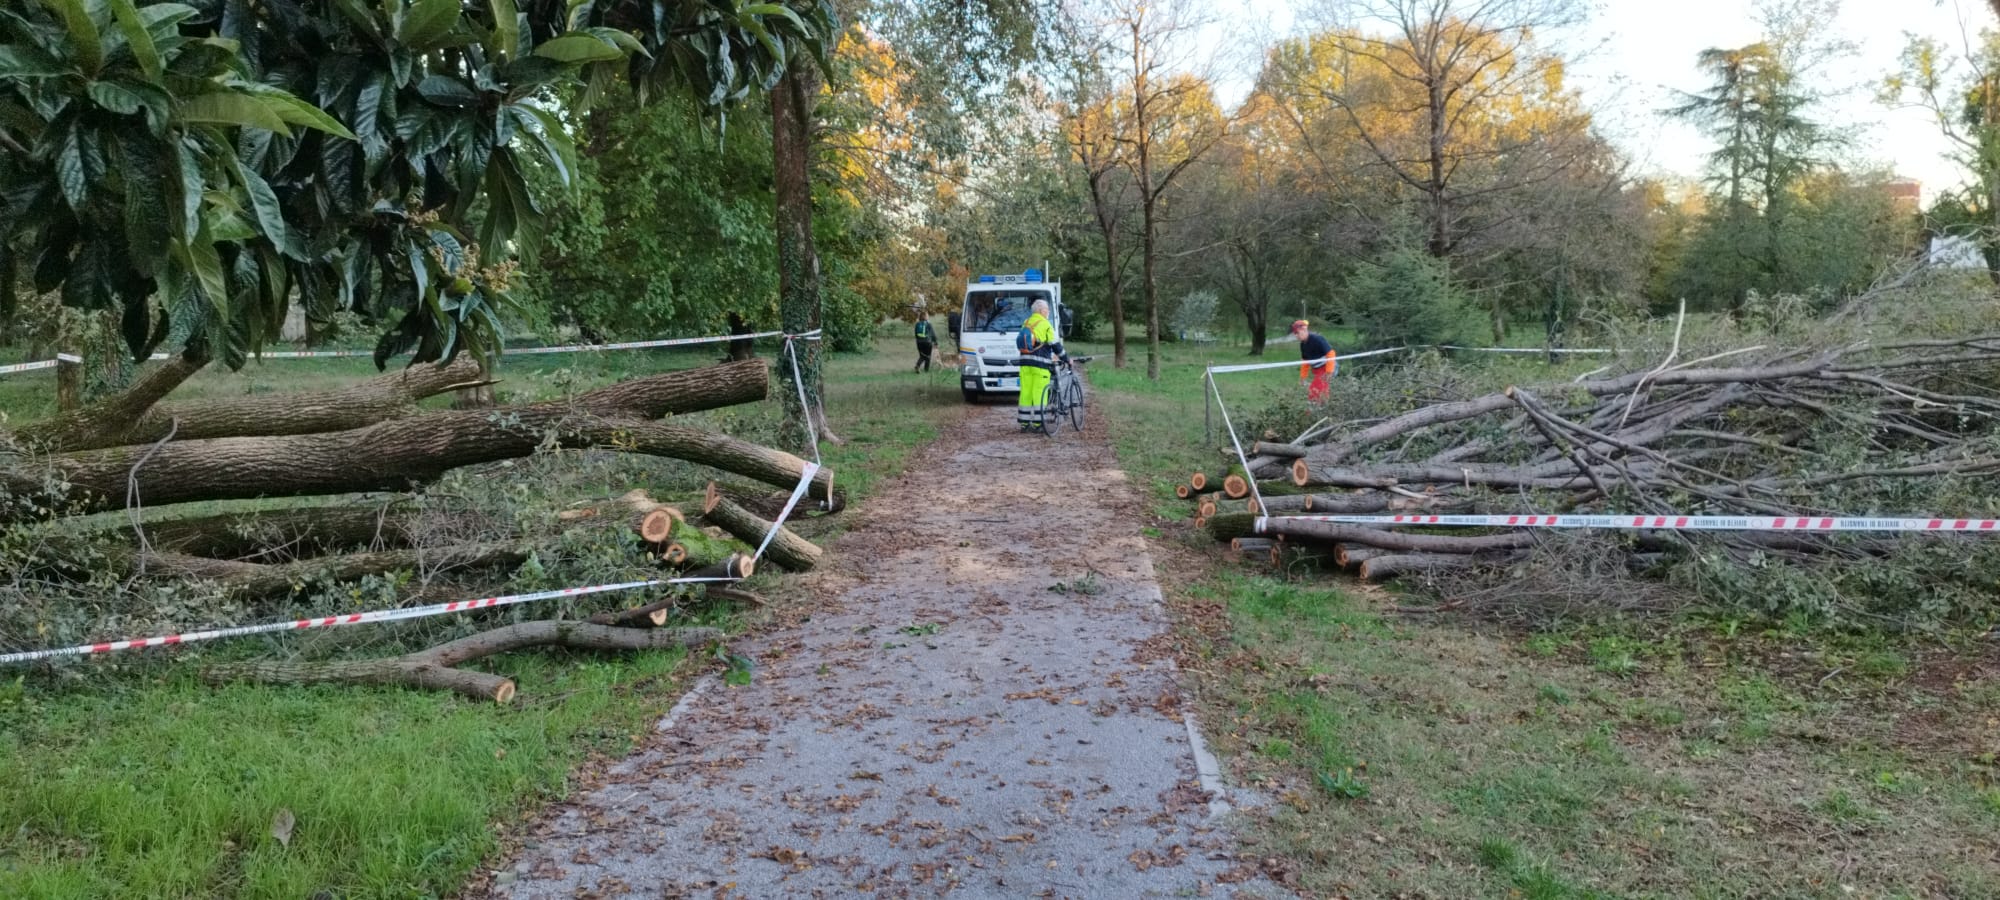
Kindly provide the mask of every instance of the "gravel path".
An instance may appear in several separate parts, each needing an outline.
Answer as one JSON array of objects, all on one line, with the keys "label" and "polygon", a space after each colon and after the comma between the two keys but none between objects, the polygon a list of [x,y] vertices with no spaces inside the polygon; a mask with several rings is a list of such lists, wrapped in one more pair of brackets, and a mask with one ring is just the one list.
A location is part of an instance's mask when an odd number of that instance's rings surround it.
[{"label": "gravel path", "polygon": [[552,811],[494,883],[492,896],[509,898],[854,896],[1079,897],[1277,896],[1222,828],[1227,806],[1182,706],[1175,686],[1158,586],[1133,513],[1139,503],[1100,433],[1046,438],[1014,431],[1011,406],[972,408],[899,479],[848,514],[861,524],[833,545],[834,567],[807,580],[796,621],[734,648],[757,661],[754,683],[735,687],[707,678],[664,719],[647,748],[615,766],[600,784]]}]

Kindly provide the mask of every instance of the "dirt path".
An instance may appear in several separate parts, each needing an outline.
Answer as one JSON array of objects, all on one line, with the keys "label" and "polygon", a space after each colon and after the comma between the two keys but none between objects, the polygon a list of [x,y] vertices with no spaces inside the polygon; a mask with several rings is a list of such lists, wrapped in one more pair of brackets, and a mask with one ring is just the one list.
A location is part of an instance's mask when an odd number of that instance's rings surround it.
[{"label": "dirt path", "polygon": [[812,579],[798,621],[735,648],[758,662],[753,685],[733,687],[706,680],[663,721],[649,748],[617,765],[601,785],[555,810],[491,888],[496,897],[657,896],[991,896],[1144,897],[1276,895],[1237,863],[1238,850],[1222,828],[1223,797],[1211,792],[1213,768],[1184,717],[1164,643],[1166,627],[1153,568],[1131,512],[1137,503],[1101,434],[1047,438],[1015,432],[1010,406],[971,409],[900,479],[848,514],[863,524],[835,544],[837,567]]}]

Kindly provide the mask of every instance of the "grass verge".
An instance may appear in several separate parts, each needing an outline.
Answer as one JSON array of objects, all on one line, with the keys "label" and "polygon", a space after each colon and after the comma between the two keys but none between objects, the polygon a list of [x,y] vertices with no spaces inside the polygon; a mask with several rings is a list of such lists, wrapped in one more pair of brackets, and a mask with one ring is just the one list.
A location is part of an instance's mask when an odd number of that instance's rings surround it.
[{"label": "grass verge", "polygon": [[[1097,409],[1109,422],[1124,467],[1148,493],[1151,536],[1169,601],[1181,615],[1182,656],[1214,747],[1227,759],[1230,780],[1264,802],[1246,817],[1243,830],[1276,875],[1314,895],[1477,897],[2000,897],[2000,821],[1995,788],[2000,737],[2000,654],[1991,642],[1939,647],[1875,637],[1817,635],[1700,620],[1609,623],[1560,633],[1523,633],[1442,616],[1403,613],[1397,596],[1328,574],[1225,562],[1221,550],[1188,525],[1188,507],[1170,491],[1193,467],[1213,467],[1222,433],[1203,441],[1198,350],[1171,347],[1159,382],[1147,381],[1141,368],[1093,370]],[[1264,384],[1224,383],[1233,411],[1298,389],[1283,370],[1246,376]]]},{"label": "grass verge", "polygon": [[[421,897],[450,895],[503,841],[509,825],[567,790],[579,763],[595,754],[619,754],[678,698],[687,680],[715,662],[700,653],[579,654],[561,651],[507,654],[484,662],[522,684],[521,699],[509,708],[396,689],[201,684],[195,671],[202,656],[180,655],[130,663],[105,660],[0,683],[0,897]],[[847,444],[823,449],[849,502],[859,502],[959,410],[956,384],[948,377],[910,375],[903,341],[883,341],[873,353],[833,357],[828,368],[828,416]],[[635,374],[702,364],[711,354],[644,354],[522,358],[505,370],[502,400],[543,399]],[[576,490],[612,495],[662,475],[647,462],[611,455],[561,454],[508,467],[507,487],[530,506]],[[189,386],[191,397],[320,386],[373,374],[363,360],[276,361],[249,373],[206,373]],[[773,443],[783,426],[776,402],[703,414],[711,425]],[[212,648],[219,656],[298,651],[291,637]],[[836,516],[816,521],[822,539],[841,527]],[[295,823],[284,841],[273,830],[282,812]]]}]

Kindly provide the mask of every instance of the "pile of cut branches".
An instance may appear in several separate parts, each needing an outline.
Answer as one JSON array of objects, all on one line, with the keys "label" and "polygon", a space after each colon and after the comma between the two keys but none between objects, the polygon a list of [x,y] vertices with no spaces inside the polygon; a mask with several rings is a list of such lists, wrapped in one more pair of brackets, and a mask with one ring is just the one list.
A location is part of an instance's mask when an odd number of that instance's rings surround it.
[{"label": "pile of cut branches", "polygon": [[[1264,493],[1260,510],[1243,483],[1230,482],[1219,497],[1190,490],[1202,525],[1218,539],[1283,558],[1287,548],[1312,548],[1370,580],[1477,570],[1451,582],[1459,592],[1528,576],[1550,563],[1542,549],[1550,541],[1529,532],[1417,531],[1282,518],[1288,514],[1367,514],[1400,512],[1812,516],[1992,516],[1997,498],[1978,487],[2000,468],[2000,335],[1964,339],[1909,341],[1786,352],[1758,348],[1665,362],[1619,374],[1593,373],[1572,381],[1412,402],[1400,409],[1343,409],[1291,441],[1253,444],[1247,474]],[[1939,539],[1874,535],[1640,532],[1613,541],[1559,542],[1566,548],[1625,554],[1623,571],[1678,571],[1696,587],[1714,588],[1727,571],[1792,563],[1865,562],[1878,568],[1917,546],[1939,546]],[[1991,575],[1949,565],[1916,574],[1934,592],[1990,594]],[[1983,564],[1990,537],[1942,539]],[[1752,577],[1731,589],[1757,590]],[[1273,516],[1257,531],[1255,513]]]}]

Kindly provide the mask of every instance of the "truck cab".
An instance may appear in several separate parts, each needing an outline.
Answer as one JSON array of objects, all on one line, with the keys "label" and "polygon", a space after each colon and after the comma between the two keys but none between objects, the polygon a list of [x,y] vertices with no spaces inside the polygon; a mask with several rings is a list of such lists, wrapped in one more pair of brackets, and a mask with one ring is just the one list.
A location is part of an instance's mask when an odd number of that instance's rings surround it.
[{"label": "truck cab", "polygon": [[1040,270],[1029,269],[1019,275],[981,275],[967,283],[960,315],[959,350],[961,355],[960,376],[962,392],[967,402],[975,402],[992,395],[1018,395],[1021,387],[1018,366],[988,364],[988,359],[1011,359],[1020,355],[1015,342],[1019,329],[1029,317],[1036,299],[1049,302],[1051,323],[1056,329],[1056,343],[1062,344],[1069,317],[1061,302],[1060,283],[1046,280]]}]

